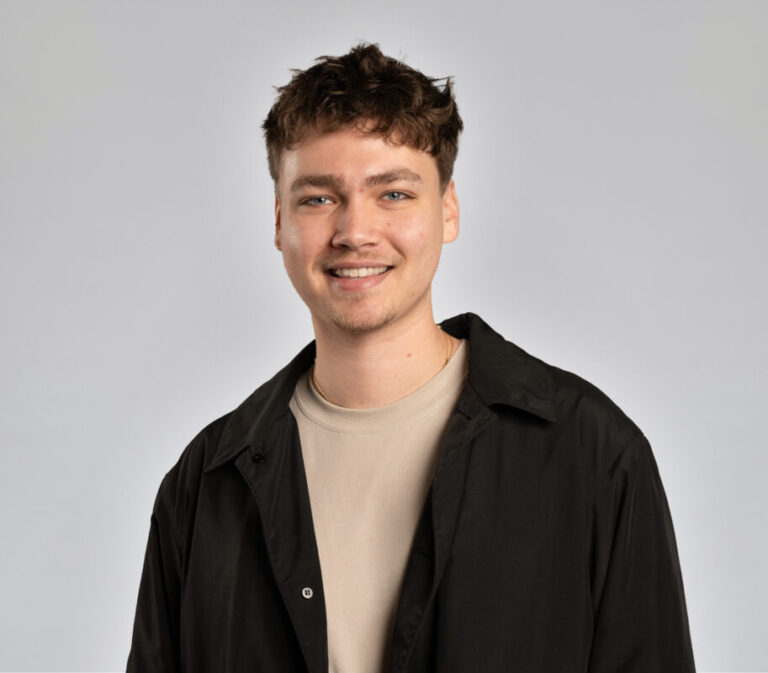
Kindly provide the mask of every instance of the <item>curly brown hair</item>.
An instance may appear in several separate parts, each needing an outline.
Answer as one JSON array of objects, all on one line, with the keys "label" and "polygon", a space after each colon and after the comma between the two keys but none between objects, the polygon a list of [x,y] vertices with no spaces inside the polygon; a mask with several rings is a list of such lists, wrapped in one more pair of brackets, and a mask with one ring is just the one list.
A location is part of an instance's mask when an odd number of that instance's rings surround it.
[{"label": "curly brown hair", "polygon": [[458,149],[458,138],[463,126],[454,97],[451,77],[431,78],[395,59],[384,55],[376,44],[360,43],[348,53],[339,57],[323,56],[316,59],[317,63],[306,70],[293,70],[294,75],[287,85],[275,88],[279,94],[262,125],[266,142],[270,173],[277,187],[279,176],[279,164],[282,151],[292,147],[311,132],[330,132],[349,125],[365,132],[379,134],[386,138],[430,153],[436,160],[442,191],[450,181]]}]

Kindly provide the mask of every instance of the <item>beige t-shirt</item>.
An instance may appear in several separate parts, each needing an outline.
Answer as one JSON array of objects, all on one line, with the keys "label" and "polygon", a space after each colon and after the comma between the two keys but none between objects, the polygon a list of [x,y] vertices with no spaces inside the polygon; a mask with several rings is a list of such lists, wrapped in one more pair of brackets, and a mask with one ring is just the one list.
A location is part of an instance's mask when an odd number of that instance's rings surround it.
[{"label": "beige t-shirt", "polygon": [[310,497],[313,521],[320,559],[328,628],[329,673],[383,673],[405,568],[417,526],[431,482],[443,431],[459,396],[468,369],[468,347],[464,339],[447,365],[421,388],[393,403],[373,409],[349,409],[326,402],[311,385],[308,372],[299,380],[289,406],[297,421]]}]

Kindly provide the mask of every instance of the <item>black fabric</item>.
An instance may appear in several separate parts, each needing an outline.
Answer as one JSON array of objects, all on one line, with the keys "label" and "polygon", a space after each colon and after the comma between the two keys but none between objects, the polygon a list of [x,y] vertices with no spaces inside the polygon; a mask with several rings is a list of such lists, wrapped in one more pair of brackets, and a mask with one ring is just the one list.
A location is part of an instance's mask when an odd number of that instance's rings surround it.
[{"label": "black fabric", "polygon": [[[389,650],[388,672],[486,673],[687,673],[695,670],[683,586],[671,516],[652,450],[643,433],[602,391],[576,375],[543,362],[498,335],[476,315],[467,313],[441,323],[446,332],[469,341],[469,375],[443,437],[435,472],[409,556]],[[208,425],[189,445],[162,482],[155,500],[126,673],[184,673],[329,672],[323,587],[297,425],[287,405],[299,376],[314,362],[314,342],[232,412]]]}]

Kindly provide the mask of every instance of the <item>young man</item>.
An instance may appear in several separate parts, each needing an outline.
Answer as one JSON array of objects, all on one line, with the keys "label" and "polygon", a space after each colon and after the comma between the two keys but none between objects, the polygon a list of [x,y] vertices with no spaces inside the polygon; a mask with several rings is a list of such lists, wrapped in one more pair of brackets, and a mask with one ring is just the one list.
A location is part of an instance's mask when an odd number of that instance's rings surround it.
[{"label": "young man", "polygon": [[443,86],[366,44],[339,58],[323,58],[283,87],[264,124],[271,173],[275,183],[275,240],[293,286],[309,308],[316,339],[234,411],[212,423],[194,439],[161,483],[154,507],[128,663],[128,673],[308,672],[313,673],[476,672],[686,673],[694,670],[684,594],[671,517],[651,448],[641,431],[606,395],[585,380],[525,353],[470,312],[435,325],[429,292],[443,243],[456,239],[460,214],[451,174],[462,126],[448,79]]}]

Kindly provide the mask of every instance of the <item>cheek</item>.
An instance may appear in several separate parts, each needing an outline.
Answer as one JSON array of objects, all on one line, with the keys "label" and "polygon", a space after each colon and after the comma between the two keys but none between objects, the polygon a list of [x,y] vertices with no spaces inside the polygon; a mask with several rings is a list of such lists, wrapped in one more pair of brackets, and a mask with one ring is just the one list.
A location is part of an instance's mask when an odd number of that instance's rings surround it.
[{"label": "cheek", "polygon": [[316,256],[323,246],[320,243],[316,238],[311,236],[311,231],[308,227],[307,229],[295,229],[290,231],[282,238],[284,256],[294,264],[300,263],[310,260]]},{"label": "cheek", "polygon": [[442,244],[442,230],[435,226],[416,226],[411,228],[406,229],[406,234],[403,239],[404,244],[412,251],[417,254],[427,256],[439,255],[439,251]]},{"label": "cheek", "polygon": [[414,279],[418,278],[426,280],[433,276],[439,262],[442,243],[442,238],[430,230],[421,229],[411,232],[407,237],[402,239],[402,246],[401,251],[409,262],[410,273],[414,274]]},{"label": "cheek", "polygon": [[282,243],[282,250],[283,262],[286,272],[294,285],[304,285],[308,267],[311,263],[306,247],[293,237],[284,237]]},{"label": "cheek", "polygon": [[436,241],[442,241],[442,228],[439,220],[432,216],[422,217],[420,218],[405,218],[400,222],[394,222],[394,228],[390,231],[397,232],[397,236],[403,245],[415,249],[420,247],[425,248],[434,245]]}]

